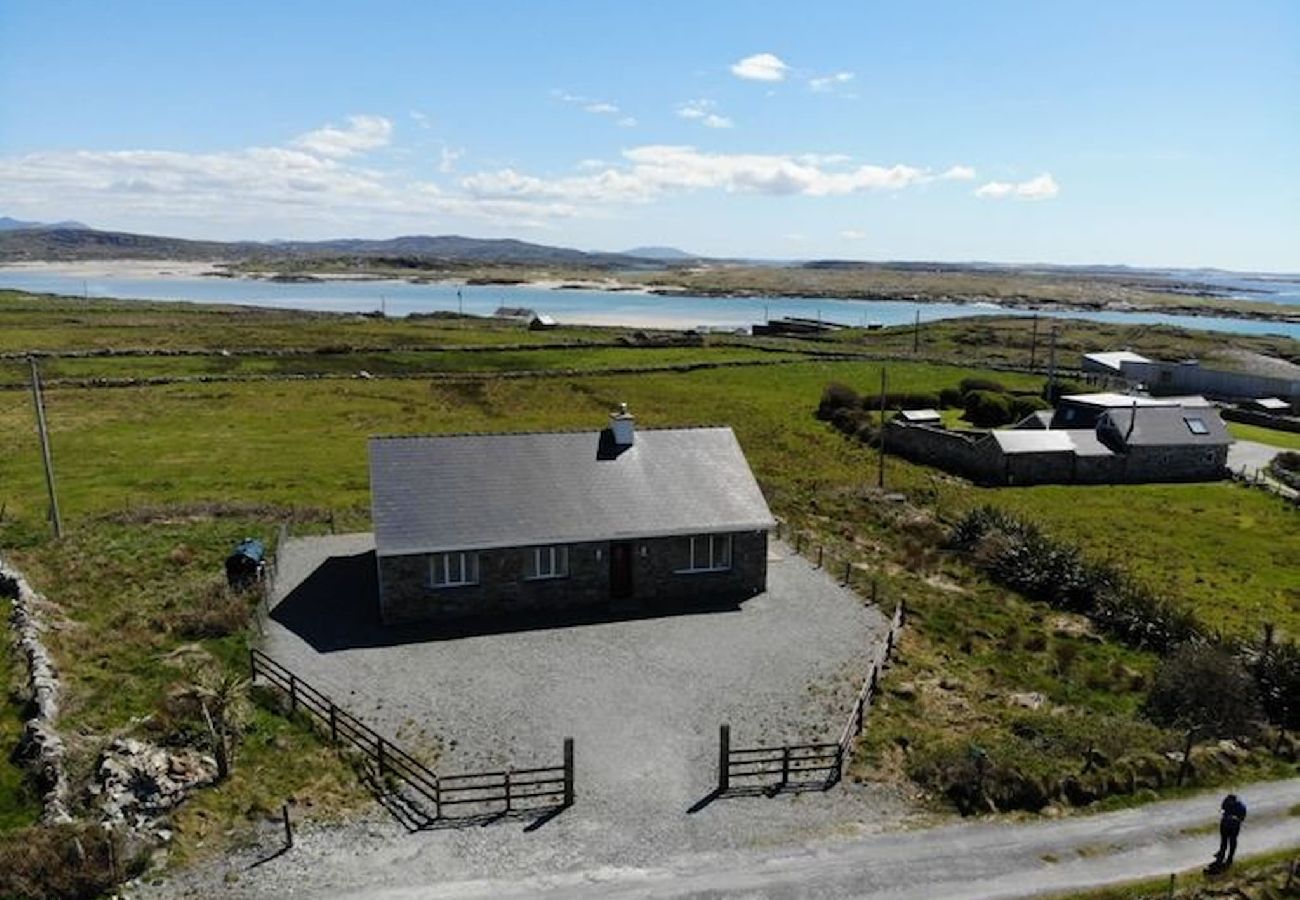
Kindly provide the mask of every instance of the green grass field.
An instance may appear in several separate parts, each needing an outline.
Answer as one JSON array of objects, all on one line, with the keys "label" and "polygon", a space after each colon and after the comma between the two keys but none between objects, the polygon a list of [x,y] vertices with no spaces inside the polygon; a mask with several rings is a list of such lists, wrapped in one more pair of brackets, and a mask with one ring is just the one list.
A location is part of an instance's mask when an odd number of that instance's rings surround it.
[{"label": "green grass field", "polygon": [[[1231,632],[1254,634],[1264,620],[1300,633],[1300,598],[1287,575],[1300,550],[1295,514],[1274,497],[1228,484],[986,490],[895,458],[886,460],[886,484],[906,502],[884,502],[874,491],[876,454],[811,415],[826,383],[837,380],[868,394],[879,384],[881,363],[809,359],[781,365],[625,375],[598,371],[633,364],[749,360],[762,351],[725,344],[716,347],[559,349],[403,354],[337,353],[321,357],[336,372],[437,359],[454,371],[582,370],[573,375],[446,382],[415,379],[239,382],[120,388],[50,387],[46,396],[60,500],[70,535],[57,546],[46,536],[44,487],[29,395],[20,390],[0,390],[0,547],[62,608],[69,625],[49,636],[69,683],[64,724],[78,736],[70,749],[83,774],[101,737],[155,712],[194,658],[239,668],[246,636],[242,626],[220,636],[193,633],[191,619],[220,581],[220,558],[246,533],[270,538],[277,523],[293,517],[301,529],[321,529],[331,512],[340,530],[369,528],[366,437],[373,434],[599,427],[618,402],[629,402],[641,427],[718,423],[732,425],[775,512],[882,582],[890,598],[905,598],[916,614],[897,676],[922,685],[911,699],[889,699],[874,716],[866,757],[872,778],[908,770],[896,749],[904,738],[920,751],[970,734],[1044,772],[1069,771],[1090,743],[1127,741],[1154,754],[1177,739],[1134,717],[1156,658],[1066,628],[1051,611],[997,588],[939,549],[944,522],[973,505],[992,502],[1025,513],[1100,559],[1112,559],[1193,606],[1206,621]],[[320,793],[320,809],[337,812],[358,801],[345,766],[293,725],[260,713],[235,780],[187,805],[181,856],[212,846],[232,818],[257,818],[285,792]],[[55,301],[17,297],[23,337],[1,329],[2,341],[44,350],[83,345],[220,347],[223,340],[265,332],[245,324],[246,311],[88,303]],[[412,323],[274,313],[273,340],[282,346],[396,345],[425,329],[430,343],[489,344],[494,336],[521,334],[494,323]],[[936,391],[969,376],[995,377],[1011,389],[1035,390],[1042,378],[911,361],[887,364],[891,391]],[[230,364],[225,356],[48,360],[45,371],[171,375]],[[1041,692],[1058,715],[1013,708],[1006,698],[1016,692]],[[279,366],[285,358],[237,357],[239,367]],[[71,314],[79,321],[64,335],[59,319]],[[288,770],[303,753],[311,771]]]},{"label": "green grass field", "polygon": [[1253,441],[1290,450],[1300,451],[1300,433],[1288,432],[1235,422],[1228,422],[1226,427],[1235,439]]}]

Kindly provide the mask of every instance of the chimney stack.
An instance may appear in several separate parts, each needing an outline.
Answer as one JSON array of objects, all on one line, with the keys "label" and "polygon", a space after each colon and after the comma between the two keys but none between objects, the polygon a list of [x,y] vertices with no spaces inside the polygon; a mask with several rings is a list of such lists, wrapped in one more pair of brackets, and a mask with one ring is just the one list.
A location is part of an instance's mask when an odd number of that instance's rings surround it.
[{"label": "chimney stack", "polygon": [[633,445],[635,429],[635,417],[628,412],[627,403],[620,403],[619,410],[610,414],[610,425],[615,445],[625,447]]}]

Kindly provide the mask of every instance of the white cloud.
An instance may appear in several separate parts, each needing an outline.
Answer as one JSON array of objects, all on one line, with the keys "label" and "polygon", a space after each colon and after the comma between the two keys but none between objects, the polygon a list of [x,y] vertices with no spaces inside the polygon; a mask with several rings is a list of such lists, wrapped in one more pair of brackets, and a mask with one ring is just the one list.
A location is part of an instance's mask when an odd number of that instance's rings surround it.
[{"label": "white cloud", "polygon": [[443,146],[440,150],[440,159],[437,167],[439,172],[445,174],[453,172],[457,162],[464,154],[464,148],[452,148],[448,146]]},{"label": "white cloud", "polygon": [[850,82],[855,78],[855,73],[847,71],[841,71],[825,76],[810,78],[808,83],[811,90],[818,92],[829,92]]},{"label": "white cloud", "polygon": [[[288,231],[329,233],[376,224],[384,228],[427,226],[431,218],[448,216],[506,222],[512,227],[541,227],[553,219],[577,215],[577,206],[559,198],[475,197],[448,193],[436,184],[366,167],[348,157],[387,142],[389,124],[377,116],[356,116],[347,129],[330,126],[308,133],[283,147],[250,147],[202,154],[163,150],[47,151],[0,158],[0,208],[37,218],[58,217],[57,208],[78,210],[78,215],[114,226],[151,230],[169,228],[192,234],[211,233],[217,228],[242,236],[282,234]],[[436,165],[452,164],[462,151],[445,148]]]},{"label": "white cloud", "polygon": [[578,106],[588,113],[600,116],[619,117],[615,120],[620,127],[633,127],[636,123],[635,118],[621,114],[620,107],[614,103],[581,95],[568,93],[557,89],[551,91],[552,96],[564,103]]},{"label": "white cloud", "polygon": [[976,176],[976,172],[974,168],[966,165],[954,165],[938,176],[942,180],[973,180]]},{"label": "white cloud", "polygon": [[677,108],[676,113],[679,117],[697,121],[704,126],[717,129],[731,128],[734,124],[732,120],[713,111],[717,105],[713,101],[705,99],[688,101]]},{"label": "white cloud", "polygon": [[385,146],[389,143],[393,128],[392,123],[382,116],[370,115],[356,115],[348,117],[348,125],[342,128],[331,125],[301,135],[292,142],[294,147],[320,156],[332,158],[344,158]]},{"label": "white cloud", "polygon": [[925,170],[907,165],[840,167],[820,166],[786,155],[705,153],[689,146],[645,145],[622,152],[626,164],[579,176],[542,179],[510,169],[479,173],[461,180],[461,186],[473,196],[547,199],[599,203],[649,200],[666,193],[686,190],[719,189],[731,192],[775,195],[840,196],[872,190],[896,190],[934,180],[934,176]]},{"label": "white cloud", "polygon": [[775,82],[784,80],[790,67],[778,57],[773,54],[764,52],[752,55],[739,60],[730,67],[731,72],[737,77],[748,80]]},{"label": "white cloud", "polygon": [[866,239],[868,236],[866,232],[854,229],[847,229],[840,232],[840,237],[846,240],[852,240],[854,241]]},{"label": "white cloud", "polygon": [[432,128],[432,121],[430,116],[418,110],[410,110],[409,116],[419,127],[426,130]]},{"label": "white cloud", "polygon": [[1054,198],[1059,194],[1059,187],[1050,173],[1044,173],[1034,178],[1016,183],[995,181],[984,184],[974,192],[975,196],[987,199],[1013,198],[1027,200],[1042,200]]}]

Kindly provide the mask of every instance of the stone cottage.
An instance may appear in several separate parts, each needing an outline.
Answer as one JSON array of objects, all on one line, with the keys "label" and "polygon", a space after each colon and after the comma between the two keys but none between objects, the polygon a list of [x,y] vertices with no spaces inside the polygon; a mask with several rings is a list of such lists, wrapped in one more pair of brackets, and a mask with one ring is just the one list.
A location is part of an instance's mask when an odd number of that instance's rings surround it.
[{"label": "stone cottage", "polygon": [[599,431],[476,434],[373,438],[370,442],[370,472],[381,612],[384,622],[490,617],[585,607],[670,609],[742,600],[766,590],[768,532],[776,525],[732,430],[724,427],[638,430],[625,406]]}]

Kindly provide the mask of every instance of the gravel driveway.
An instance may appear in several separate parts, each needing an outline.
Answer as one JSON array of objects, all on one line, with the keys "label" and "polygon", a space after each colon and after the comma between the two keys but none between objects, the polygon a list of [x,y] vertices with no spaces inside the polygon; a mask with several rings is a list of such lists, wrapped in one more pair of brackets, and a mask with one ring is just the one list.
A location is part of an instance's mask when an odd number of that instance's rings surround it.
[{"label": "gravel driveway", "polygon": [[[613,808],[647,802],[680,810],[708,791],[713,777],[718,725],[729,721],[738,744],[834,738],[851,702],[855,679],[861,679],[868,651],[884,636],[886,618],[779,543],[771,545],[768,591],[729,611],[660,617],[465,635],[415,627],[385,629],[375,619],[373,544],[368,534],[293,539],[282,551],[266,651],[386,735],[423,733],[440,745],[439,771],[446,773],[559,763],[562,738],[574,736],[583,803],[608,802]],[[322,584],[310,583],[324,570],[331,576]]]}]

